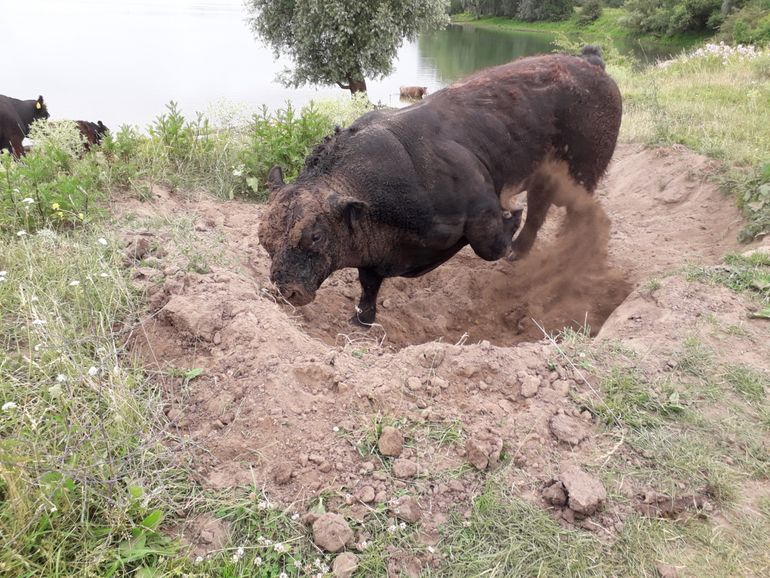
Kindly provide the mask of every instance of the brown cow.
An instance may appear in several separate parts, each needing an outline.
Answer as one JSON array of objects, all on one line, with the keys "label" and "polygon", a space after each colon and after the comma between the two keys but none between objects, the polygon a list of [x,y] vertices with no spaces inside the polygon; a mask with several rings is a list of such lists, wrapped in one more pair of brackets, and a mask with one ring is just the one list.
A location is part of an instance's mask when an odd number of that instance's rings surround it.
[{"label": "brown cow", "polygon": [[427,95],[427,87],[415,86],[401,86],[400,89],[400,97],[405,100],[420,100]]},{"label": "brown cow", "polygon": [[31,123],[36,120],[49,118],[48,110],[42,96],[35,100],[21,100],[0,94],[0,151],[7,150],[18,158],[24,155],[23,140],[29,133]]},{"label": "brown cow", "polygon": [[110,131],[100,120],[95,123],[87,121],[77,120],[76,124],[84,140],[84,145],[86,150],[89,150],[92,145],[101,143],[102,137]]},{"label": "brown cow", "polygon": [[[567,206],[567,217],[573,219],[591,203],[591,197],[614,152],[621,121],[621,95],[614,81],[603,71],[599,49],[585,47],[582,57],[555,55],[532,57],[480,71],[404,109],[372,111],[325,140],[307,157],[304,170],[293,184],[284,185],[280,168],[271,169],[267,181],[273,192],[260,224],[259,240],[272,258],[271,279],[288,302],[301,306],[311,302],[321,284],[335,269],[358,267],[362,294],[354,320],[365,325],[375,321],[377,294],[384,278],[396,276],[416,277],[434,269],[468,244],[480,258],[492,261],[509,255],[520,257],[529,251],[551,205]],[[521,213],[510,213],[513,196],[527,190],[527,221],[514,241]]]}]

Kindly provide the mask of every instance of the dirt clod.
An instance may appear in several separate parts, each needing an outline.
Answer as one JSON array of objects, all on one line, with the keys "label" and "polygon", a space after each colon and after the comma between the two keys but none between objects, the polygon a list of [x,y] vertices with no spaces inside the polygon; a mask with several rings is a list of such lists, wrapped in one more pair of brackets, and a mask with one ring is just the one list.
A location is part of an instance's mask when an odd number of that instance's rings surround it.
[{"label": "dirt clod", "polygon": [[551,433],[560,441],[573,445],[577,445],[589,436],[589,431],[584,421],[562,414],[557,414],[551,418],[549,425]]},{"label": "dirt clod", "polygon": [[399,458],[394,461],[393,466],[393,473],[396,478],[405,479],[413,477],[418,473],[418,467],[416,463],[407,459]]},{"label": "dirt clod", "polygon": [[521,382],[520,391],[522,396],[526,398],[530,398],[535,396],[539,389],[541,384],[541,380],[538,376],[534,375],[526,375]]},{"label": "dirt clod", "polygon": [[404,441],[403,436],[397,428],[390,426],[385,426],[382,430],[378,443],[378,448],[382,455],[392,457],[399,457],[403,450],[403,445]]},{"label": "dirt clod", "polygon": [[272,474],[273,479],[277,484],[282,485],[287,483],[291,480],[293,473],[293,467],[291,463],[287,462],[279,462],[274,468]]},{"label": "dirt clod", "polygon": [[354,554],[349,552],[345,552],[338,555],[335,559],[332,566],[332,571],[335,578],[350,578],[355,572],[358,566],[358,557]]},{"label": "dirt clod", "polygon": [[567,495],[564,487],[562,483],[558,481],[544,489],[542,495],[545,501],[555,507],[564,507],[567,503]]},{"label": "dirt clod", "polygon": [[421,510],[417,500],[412,496],[406,495],[397,499],[392,508],[392,511],[394,515],[405,522],[413,524],[419,521],[421,517]]},{"label": "dirt clod", "polygon": [[375,490],[372,486],[366,485],[359,489],[356,495],[359,500],[364,503],[370,503],[374,501],[376,496]]},{"label": "dirt clod", "polygon": [[603,505],[607,498],[607,493],[601,481],[597,478],[588,474],[576,466],[570,466],[559,475],[559,481],[563,484],[567,494],[569,508],[575,512],[582,515],[590,515],[594,513]]},{"label": "dirt clod", "polygon": [[313,532],[313,540],[317,546],[328,552],[335,553],[344,549],[347,544],[352,543],[354,536],[353,532],[344,517],[338,514],[332,513],[325,513],[313,522],[312,528]]},{"label": "dirt clod", "polygon": [[469,463],[479,470],[486,470],[489,464],[489,456],[485,444],[473,439],[469,439],[466,443],[465,447],[466,457]]}]

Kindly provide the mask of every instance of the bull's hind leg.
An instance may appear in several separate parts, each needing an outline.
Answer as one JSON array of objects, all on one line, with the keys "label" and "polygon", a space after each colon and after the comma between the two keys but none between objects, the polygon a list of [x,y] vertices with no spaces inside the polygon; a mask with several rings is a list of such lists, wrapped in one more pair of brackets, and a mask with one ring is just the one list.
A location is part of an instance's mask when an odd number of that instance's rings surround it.
[{"label": "bull's hind leg", "polygon": [[498,205],[494,204],[486,210],[476,212],[474,217],[467,222],[465,229],[465,237],[476,254],[483,259],[490,261],[497,260],[507,255],[510,251],[513,237],[520,225],[522,210],[516,210],[508,213],[503,211]]}]

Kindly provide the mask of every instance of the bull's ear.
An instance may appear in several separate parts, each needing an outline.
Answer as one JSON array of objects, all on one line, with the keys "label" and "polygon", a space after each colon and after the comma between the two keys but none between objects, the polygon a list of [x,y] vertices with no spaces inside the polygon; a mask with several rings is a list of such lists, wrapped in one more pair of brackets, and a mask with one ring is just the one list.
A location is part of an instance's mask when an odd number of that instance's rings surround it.
[{"label": "bull's ear", "polygon": [[329,202],[332,212],[342,220],[347,223],[348,226],[352,228],[354,223],[363,217],[369,205],[365,202],[351,197],[335,195],[330,196]]},{"label": "bull's ear", "polygon": [[276,165],[269,170],[267,177],[267,186],[270,191],[274,191],[284,186],[285,184],[282,170],[280,166]]}]

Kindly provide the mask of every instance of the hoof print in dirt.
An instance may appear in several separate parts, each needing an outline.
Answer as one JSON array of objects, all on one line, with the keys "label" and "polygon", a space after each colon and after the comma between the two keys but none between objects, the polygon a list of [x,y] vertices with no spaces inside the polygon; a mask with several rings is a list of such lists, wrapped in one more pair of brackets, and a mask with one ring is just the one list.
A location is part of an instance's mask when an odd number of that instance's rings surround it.
[{"label": "hoof print in dirt", "polygon": [[599,510],[604,504],[607,498],[607,493],[601,481],[597,478],[585,472],[577,466],[570,466],[559,475],[557,483],[561,483],[566,492],[567,504],[570,511],[579,517],[590,516]]},{"label": "hoof print in dirt", "polygon": [[312,525],[314,543],[319,547],[328,552],[333,553],[339,552],[345,548],[347,544],[352,544],[354,539],[354,534],[344,517],[338,514],[330,513],[326,513],[317,518]]},{"label": "hoof print in dirt", "polygon": [[403,445],[404,441],[403,436],[399,430],[391,426],[385,426],[383,429],[378,441],[378,449],[383,456],[394,457],[399,457],[403,450]]},{"label": "hoof print in dirt", "polygon": [[421,519],[421,509],[416,499],[412,496],[406,495],[397,499],[391,508],[392,513],[401,520],[410,524],[415,524]]},{"label": "hoof print in dirt", "polygon": [[586,423],[579,419],[563,414],[557,414],[552,417],[549,423],[550,430],[556,439],[573,446],[577,445],[589,436],[590,431]]},{"label": "hoof print in dirt", "polygon": [[332,567],[332,573],[335,578],[351,578],[358,567],[358,559],[356,555],[352,553],[346,552],[337,556],[334,561]]},{"label": "hoof print in dirt", "polygon": [[465,452],[467,461],[477,469],[483,471],[496,465],[499,461],[503,446],[503,439],[482,440],[470,438],[466,443]]}]

